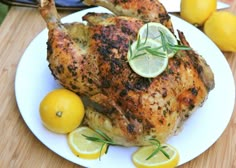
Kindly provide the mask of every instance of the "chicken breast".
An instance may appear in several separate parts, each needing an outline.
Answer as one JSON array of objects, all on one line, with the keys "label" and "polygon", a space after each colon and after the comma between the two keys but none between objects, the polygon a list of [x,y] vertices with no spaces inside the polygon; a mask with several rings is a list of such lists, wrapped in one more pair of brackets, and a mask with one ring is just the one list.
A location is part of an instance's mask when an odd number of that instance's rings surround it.
[{"label": "chicken breast", "polygon": [[[85,2],[94,5],[102,5],[112,10],[117,15],[104,13],[89,13],[82,17],[87,24],[78,23],[62,24],[58,15],[53,1],[49,0],[45,0],[41,2],[40,13],[45,20],[49,30],[48,49],[47,58],[49,63],[49,67],[56,80],[58,80],[62,86],[75,92],[81,96],[86,107],[86,115],[84,119],[84,124],[94,129],[98,129],[102,131],[112,138],[115,143],[126,146],[140,146],[149,144],[149,138],[155,138],[164,142],[177,131],[185,119],[189,117],[191,113],[201,106],[207,97],[210,90],[214,89],[214,76],[212,71],[203,58],[192,50],[186,51],[179,51],[169,61],[168,67],[162,74],[152,79],[148,79],[140,76],[133,71],[128,64],[127,55],[129,44],[136,40],[138,31],[142,25],[150,21],[161,22],[173,32],[173,28],[168,14],[162,5],[156,0],[148,0],[142,1],[134,0],[113,2],[108,0],[98,1],[100,0],[93,1],[85,0]],[[140,7],[140,3],[148,3],[144,19],[142,13],[134,13],[134,17],[130,11],[135,11]],[[188,46],[189,45],[185,38],[183,33],[179,31],[179,43]],[[154,6],[156,10],[148,12],[149,6]],[[123,11],[121,16],[119,11]]]}]

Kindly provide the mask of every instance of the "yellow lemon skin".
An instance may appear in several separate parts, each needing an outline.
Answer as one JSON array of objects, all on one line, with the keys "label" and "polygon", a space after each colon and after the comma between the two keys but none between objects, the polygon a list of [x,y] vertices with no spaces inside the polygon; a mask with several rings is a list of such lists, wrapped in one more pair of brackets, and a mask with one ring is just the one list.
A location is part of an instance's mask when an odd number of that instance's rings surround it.
[{"label": "yellow lemon skin", "polygon": [[40,104],[39,111],[40,111],[40,115],[43,125],[51,131],[58,133],[65,134],[70,132],[77,128],[81,123],[83,119],[85,113],[84,110],[84,106],[79,96],[73,92],[63,88],[59,89],[56,89],[48,93],[43,99]]},{"label": "yellow lemon skin", "polygon": [[199,26],[203,25],[204,23],[209,17],[216,9],[217,4],[217,0],[181,0],[180,11],[180,15],[183,19],[192,24]]},{"label": "yellow lemon skin", "polygon": [[218,12],[214,12],[209,19],[205,22],[204,27],[203,29],[206,35],[223,51],[234,52],[236,52],[236,15],[226,11],[216,11]]}]

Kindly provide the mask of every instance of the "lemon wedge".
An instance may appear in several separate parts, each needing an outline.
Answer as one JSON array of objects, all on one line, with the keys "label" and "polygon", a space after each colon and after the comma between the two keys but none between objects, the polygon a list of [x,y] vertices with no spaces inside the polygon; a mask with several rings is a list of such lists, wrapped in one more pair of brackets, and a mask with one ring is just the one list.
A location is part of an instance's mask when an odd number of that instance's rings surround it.
[{"label": "lemon wedge", "polygon": [[[172,45],[178,45],[178,42],[176,38],[172,32],[166,27],[160,23],[153,22],[149,22],[149,23],[143,25],[140,29],[138,33],[138,37],[139,35],[141,39],[143,39],[147,38],[152,39],[160,43],[162,43],[161,34],[162,32],[166,41],[166,42]],[[175,52],[172,51],[174,50],[167,50],[167,53],[169,58],[173,56],[174,56]]]},{"label": "lemon wedge", "polygon": [[80,127],[69,133],[68,138],[68,143],[73,153],[77,156],[84,159],[96,159],[103,155],[106,151],[107,147],[107,145],[102,146],[103,144],[99,142],[94,142],[86,139],[83,135],[95,137],[100,137],[101,139],[101,136],[94,131],[88,127]]},{"label": "lemon wedge", "polygon": [[[129,51],[128,52],[128,58],[130,67],[132,68],[134,72],[143,77],[149,78],[153,78],[157,76],[163,72],[166,68],[168,64],[168,57],[164,55],[165,56],[156,56],[152,54],[146,50],[137,50],[138,41],[136,41],[132,43],[132,44]],[[161,43],[152,39],[148,38],[147,40],[143,39],[141,40],[142,42],[145,41],[145,45],[142,46],[145,47],[146,47],[153,50],[153,51],[158,52],[162,52],[164,51],[160,48],[159,48],[161,45]],[[153,49],[157,48],[154,50]]]},{"label": "lemon wedge", "polygon": [[156,148],[156,146],[155,145],[147,146],[142,147],[137,150],[132,156],[132,160],[134,164],[137,168],[172,168],[176,167],[179,161],[179,154],[177,150],[175,148],[168,144],[162,144],[162,146],[165,146],[164,149],[167,154],[168,154],[170,158],[169,159],[161,152],[160,151],[155,155],[149,159],[147,161],[146,158],[150,155],[151,155]]}]

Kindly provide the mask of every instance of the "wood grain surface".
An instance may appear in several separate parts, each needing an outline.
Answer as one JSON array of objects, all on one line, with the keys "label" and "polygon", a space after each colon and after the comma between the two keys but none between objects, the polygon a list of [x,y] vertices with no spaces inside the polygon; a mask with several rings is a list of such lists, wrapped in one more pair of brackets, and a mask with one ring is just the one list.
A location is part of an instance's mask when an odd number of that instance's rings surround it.
[{"label": "wood grain surface", "polygon": [[[16,103],[14,88],[14,83],[17,66],[22,55],[29,44],[34,37],[45,28],[45,24],[43,20],[36,9],[32,8],[18,7],[11,7],[10,11],[2,24],[0,28],[0,106],[0,168],[42,168],[40,167],[56,168],[67,167],[65,168],[81,167],[62,158],[50,150],[45,146],[33,135],[21,116]],[[236,110],[234,107],[234,113],[226,129],[222,135],[209,149],[199,156],[191,161],[179,167],[184,168],[236,168]],[[236,53],[224,53],[225,56],[232,70],[235,80],[236,78]],[[236,1],[230,1],[232,7],[228,9],[236,14]],[[71,12],[59,11],[62,16],[70,14]]]}]

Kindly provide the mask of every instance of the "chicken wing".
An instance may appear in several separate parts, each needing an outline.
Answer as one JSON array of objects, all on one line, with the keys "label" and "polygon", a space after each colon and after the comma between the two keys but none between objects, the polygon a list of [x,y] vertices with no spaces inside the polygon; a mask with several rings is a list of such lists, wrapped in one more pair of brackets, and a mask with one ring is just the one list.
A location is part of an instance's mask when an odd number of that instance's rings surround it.
[{"label": "chicken wing", "polygon": [[157,0],[106,0],[85,0],[82,2],[88,5],[93,5],[100,6],[104,7],[108,9],[118,16],[125,16],[134,17],[143,20],[145,23],[150,22],[157,22],[161,23],[167,27],[173,32],[172,22],[168,13],[162,4]]}]

